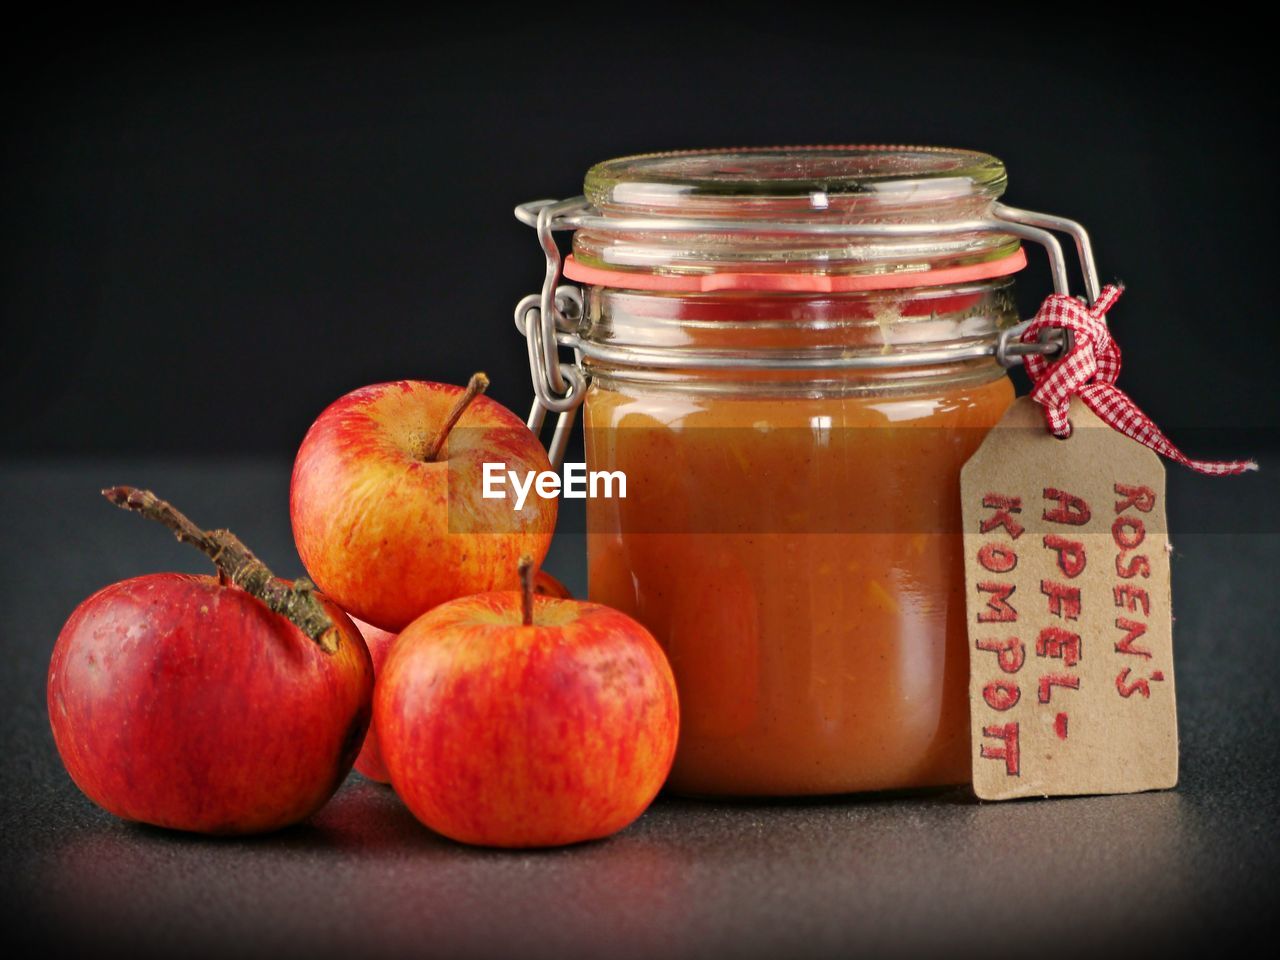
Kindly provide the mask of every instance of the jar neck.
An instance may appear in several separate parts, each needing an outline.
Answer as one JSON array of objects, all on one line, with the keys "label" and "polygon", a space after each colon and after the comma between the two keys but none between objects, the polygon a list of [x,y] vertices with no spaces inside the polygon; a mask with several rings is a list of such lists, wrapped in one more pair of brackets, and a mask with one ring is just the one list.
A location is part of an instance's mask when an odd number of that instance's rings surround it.
[{"label": "jar neck", "polygon": [[833,294],[799,293],[660,293],[587,286],[579,335],[587,348],[583,366],[597,383],[628,383],[733,393],[898,392],[969,382],[988,382],[1004,374],[990,354],[1001,330],[1018,323],[1012,278],[1004,277],[960,285]]}]

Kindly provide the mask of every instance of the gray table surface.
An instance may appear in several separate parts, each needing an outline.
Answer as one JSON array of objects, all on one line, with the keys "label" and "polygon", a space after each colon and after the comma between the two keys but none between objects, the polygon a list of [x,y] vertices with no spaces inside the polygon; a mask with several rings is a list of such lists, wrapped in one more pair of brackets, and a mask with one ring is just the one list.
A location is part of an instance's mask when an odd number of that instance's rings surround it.
[{"label": "gray table surface", "polygon": [[[44,950],[82,948],[109,955],[329,956],[756,956],[1075,955],[1090,949],[1177,952],[1271,935],[1276,926],[1280,725],[1277,625],[1280,620],[1280,490],[1275,467],[1255,477],[1213,481],[1170,470],[1182,781],[1174,792],[980,805],[963,788],[914,796],[871,796],[800,802],[709,803],[662,797],[635,825],[610,840],[568,849],[533,853],[472,850],[439,838],[417,824],[389,790],[354,776],[312,821],[270,837],[242,840],[200,839],[122,823],[89,804],[65,775],[52,744],[44,706],[44,677],[53,640],[74,605],[99,585],[144,572],[205,569],[203,559],[153,526],[107,507],[95,491],[117,481],[147,485],[179,503],[201,523],[231,526],[284,576],[300,572],[286,519],[289,463],[253,461],[0,462],[0,609],[6,614],[0,696],[4,759],[0,772],[5,942]],[[585,578],[580,536],[560,537],[547,564],[580,592]]]}]

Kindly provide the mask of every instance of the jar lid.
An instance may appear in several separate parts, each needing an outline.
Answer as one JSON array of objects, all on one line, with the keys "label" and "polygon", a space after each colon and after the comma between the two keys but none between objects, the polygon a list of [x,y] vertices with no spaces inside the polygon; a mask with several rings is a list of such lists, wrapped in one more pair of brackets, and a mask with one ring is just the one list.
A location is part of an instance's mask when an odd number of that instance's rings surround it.
[{"label": "jar lid", "polygon": [[691,151],[644,154],[603,161],[588,169],[583,189],[588,202],[603,213],[663,212],[675,215],[713,210],[726,215],[812,217],[870,213],[876,209],[929,206],[968,199],[970,211],[977,212],[1003,193],[1008,179],[1003,163],[993,156],[975,151],[936,147],[860,145],[746,148],[723,151]]},{"label": "jar lid", "polygon": [[[604,161],[587,171],[584,198],[598,216],[574,235],[573,255],[565,265],[566,276],[588,282],[653,289],[867,289],[947,283],[1013,273],[1025,263],[1017,237],[989,226],[991,209],[1008,182],[1003,163],[988,154],[960,149],[907,146],[798,146],[646,154]],[[609,229],[610,219],[620,221],[617,231]],[[670,229],[675,220],[684,221],[681,230]]]}]

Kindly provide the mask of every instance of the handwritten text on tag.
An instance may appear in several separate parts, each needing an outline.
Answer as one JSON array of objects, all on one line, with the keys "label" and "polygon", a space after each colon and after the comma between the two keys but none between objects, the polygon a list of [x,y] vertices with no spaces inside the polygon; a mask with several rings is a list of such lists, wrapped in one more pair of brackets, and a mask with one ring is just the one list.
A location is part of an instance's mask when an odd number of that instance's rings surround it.
[{"label": "handwritten text on tag", "polygon": [[1059,795],[1120,793],[1172,787],[1177,781],[1177,740],[1172,651],[1168,539],[1165,522],[1164,467],[1155,453],[1108,427],[1077,400],[1071,406],[1072,435],[1064,441],[1047,433],[1041,408],[1025,397],[1017,401],[962,470],[962,481],[974,790],[982,799]]}]

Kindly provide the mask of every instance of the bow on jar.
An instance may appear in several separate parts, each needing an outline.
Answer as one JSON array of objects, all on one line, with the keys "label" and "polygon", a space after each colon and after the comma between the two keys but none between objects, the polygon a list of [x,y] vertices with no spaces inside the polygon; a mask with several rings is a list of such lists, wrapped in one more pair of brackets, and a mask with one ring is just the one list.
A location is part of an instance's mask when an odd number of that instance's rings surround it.
[{"label": "bow on jar", "polygon": [[1023,343],[1037,342],[1042,331],[1053,328],[1071,331],[1074,341],[1070,350],[1054,361],[1035,354],[1025,356],[1024,365],[1034,384],[1030,397],[1043,407],[1050,432],[1063,439],[1071,435],[1068,413],[1071,396],[1076,395],[1095,414],[1114,429],[1159,453],[1200,473],[1210,475],[1231,475],[1259,469],[1253,460],[1222,461],[1194,460],[1182,453],[1115,383],[1121,367],[1121,353],[1108,328],[1106,314],[1124,292],[1121,285],[1106,285],[1093,305],[1087,305],[1073,296],[1058,294],[1048,296],[1021,337]]}]

